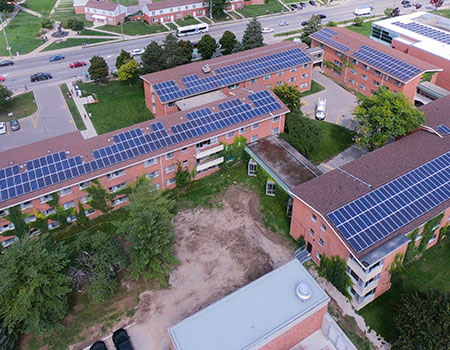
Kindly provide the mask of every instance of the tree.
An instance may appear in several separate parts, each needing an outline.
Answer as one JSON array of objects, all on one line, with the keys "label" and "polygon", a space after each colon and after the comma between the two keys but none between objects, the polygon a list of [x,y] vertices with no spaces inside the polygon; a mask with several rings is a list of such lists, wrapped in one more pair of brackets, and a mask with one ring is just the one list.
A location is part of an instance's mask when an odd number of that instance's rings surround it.
[{"label": "tree", "polygon": [[368,97],[361,95],[358,98],[358,103],[353,112],[357,122],[357,133],[356,144],[360,147],[365,147],[369,150],[373,150],[386,144],[390,138],[394,138],[405,135],[409,132],[415,129],[425,121],[423,112],[417,110],[403,94],[390,92],[386,87],[380,87],[372,96]]},{"label": "tree", "polygon": [[83,206],[83,205],[80,200],[78,203],[78,205],[77,220],[77,225],[81,226],[83,228],[87,228],[89,224],[89,220],[87,216],[86,217],[85,209]]},{"label": "tree", "polygon": [[119,55],[117,56],[115,65],[118,70],[128,61],[132,59],[132,58],[129,52],[128,52],[123,49],[122,49]]},{"label": "tree", "polygon": [[234,47],[232,51],[232,53],[236,53],[244,51],[244,49],[241,42],[238,41]]},{"label": "tree", "polygon": [[0,12],[12,12],[14,9],[14,3],[9,0],[0,0]]},{"label": "tree", "polygon": [[320,261],[320,273],[332,284],[346,297],[351,298],[347,288],[352,286],[352,282],[349,276],[346,271],[347,267],[347,263],[338,256],[333,256],[329,260],[326,255],[323,254]]},{"label": "tree", "polygon": [[309,37],[309,35],[314,33],[321,29],[321,18],[317,15],[312,15],[306,26],[304,27],[303,32],[301,36],[302,41],[308,45],[310,45],[311,40]]},{"label": "tree", "polygon": [[97,82],[101,82],[105,80],[108,75],[109,70],[106,62],[103,57],[102,57],[95,55],[90,60],[90,65],[88,69],[88,71],[92,79]]},{"label": "tree", "polygon": [[100,210],[104,214],[109,213],[112,209],[110,203],[112,199],[116,196],[107,192],[105,188],[102,187],[98,179],[96,179],[91,181],[91,185],[83,190],[90,195],[92,199],[88,201],[88,205],[89,205],[96,210]]},{"label": "tree", "polygon": [[148,181],[142,180],[130,196],[130,202],[126,208],[128,214],[127,219],[120,223],[118,231],[122,233],[128,233],[129,246],[131,278],[137,280],[142,276],[144,279],[153,278],[163,283],[165,282],[165,278],[170,270],[170,265],[176,261],[173,252],[174,234],[172,230],[172,223],[174,202],[168,199],[166,194],[149,185]]},{"label": "tree", "polygon": [[185,63],[185,58],[178,44],[178,40],[174,35],[170,33],[165,37],[163,44],[164,49],[163,53],[164,61],[164,69],[168,69]]},{"label": "tree", "polygon": [[2,282],[0,286],[0,312],[6,325],[11,332],[15,330],[21,333],[40,334],[45,331],[50,330],[64,317],[68,307],[67,296],[70,291],[70,279],[66,273],[69,262],[67,248],[60,243],[51,243],[47,234],[36,239],[26,237],[21,239],[4,252],[0,257],[0,277]]},{"label": "tree", "polygon": [[434,5],[436,10],[443,5],[444,1],[445,0],[430,0],[430,3]]},{"label": "tree", "polygon": [[394,325],[399,335],[396,341],[392,345],[392,350],[400,350],[415,349],[419,350],[438,349],[450,349],[450,310],[450,293],[431,290],[423,294],[415,292],[414,294],[406,295],[401,298],[394,311]]},{"label": "tree", "polygon": [[80,20],[77,18],[72,18],[68,20],[68,27],[73,30],[76,31],[80,31],[84,29],[84,22]]},{"label": "tree", "polygon": [[1,85],[0,86],[0,110],[5,110],[6,107],[9,99],[10,99],[12,95],[12,91],[6,88],[5,86]]},{"label": "tree", "polygon": [[23,213],[20,207],[20,205],[16,205],[16,206],[9,208],[9,213],[6,217],[8,220],[14,224],[14,231],[16,235],[20,238],[21,238],[28,234],[29,230],[28,226],[25,221],[25,217],[28,215]]},{"label": "tree", "polygon": [[200,53],[203,59],[210,59],[211,57],[214,53],[217,47],[217,43],[215,39],[211,36],[208,34],[204,35],[203,35],[197,45],[198,52]]},{"label": "tree", "polygon": [[214,17],[218,17],[222,16],[224,12],[223,12],[228,6],[230,2],[230,0],[208,0],[208,8],[211,8],[210,2],[213,1],[212,4],[212,16]]},{"label": "tree", "polygon": [[50,17],[46,16],[42,16],[40,19],[40,24],[41,28],[44,28],[49,29],[53,28],[53,21]]},{"label": "tree", "polygon": [[222,49],[222,53],[223,55],[227,55],[232,53],[234,48],[238,42],[235,35],[230,31],[226,30],[223,34],[219,41],[220,47]]},{"label": "tree", "polygon": [[141,56],[143,66],[142,70],[143,74],[151,73],[162,70],[164,65],[164,60],[163,49],[157,42],[153,41],[145,48],[144,52]]},{"label": "tree", "polygon": [[364,22],[364,19],[358,16],[356,16],[353,21],[353,25],[359,27],[361,27]]},{"label": "tree", "polygon": [[264,45],[263,41],[264,39],[262,33],[262,28],[260,22],[257,21],[256,17],[253,18],[248,24],[245,31],[243,36],[242,43],[243,50],[253,49],[254,48],[261,47]]},{"label": "tree", "polygon": [[290,110],[292,112],[296,113],[300,112],[302,104],[300,100],[301,94],[296,86],[291,86],[285,83],[280,86],[276,86],[273,91],[280,99]]},{"label": "tree", "polygon": [[18,336],[16,332],[11,332],[1,319],[0,320],[0,349],[7,350],[17,350],[19,349],[18,342]]},{"label": "tree", "polygon": [[193,52],[194,48],[192,43],[189,41],[180,40],[179,42],[178,40],[178,47],[180,52],[180,56],[183,58],[181,62],[183,62],[180,64],[185,64],[190,62],[192,59]]},{"label": "tree", "polygon": [[138,71],[139,65],[139,64],[136,60],[132,59],[131,59],[121,66],[119,70],[118,71],[118,80],[121,81],[127,81],[129,82],[129,86],[131,86],[131,81],[136,75]]}]

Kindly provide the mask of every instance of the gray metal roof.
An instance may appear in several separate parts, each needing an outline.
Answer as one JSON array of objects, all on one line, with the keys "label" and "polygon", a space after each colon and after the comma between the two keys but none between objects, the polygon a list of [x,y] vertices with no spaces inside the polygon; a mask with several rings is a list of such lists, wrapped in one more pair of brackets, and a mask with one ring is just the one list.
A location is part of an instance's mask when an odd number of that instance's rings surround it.
[{"label": "gray metal roof", "polygon": [[[246,349],[258,343],[258,347],[270,341],[296,321],[307,317],[312,312],[328,303],[329,298],[298,260],[294,260],[269,273],[180,322],[169,329],[176,350],[237,350]],[[296,295],[296,287],[301,282],[305,282],[311,287],[312,295],[310,299],[303,301]]]}]

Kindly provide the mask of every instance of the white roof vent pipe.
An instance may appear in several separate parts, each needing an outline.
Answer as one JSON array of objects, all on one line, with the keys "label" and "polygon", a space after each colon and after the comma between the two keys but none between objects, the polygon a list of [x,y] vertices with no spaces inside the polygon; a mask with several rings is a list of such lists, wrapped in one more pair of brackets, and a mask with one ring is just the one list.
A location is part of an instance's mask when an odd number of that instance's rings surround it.
[{"label": "white roof vent pipe", "polygon": [[306,301],[310,299],[312,295],[311,287],[305,282],[301,282],[297,285],[296,289],[296,293],[298,297],[299,297],[301,301]]},{"label": "white roof vent pipe", "polygon": [[202,70],[205,74],[211,72],[211,68],[210,68],[209,64],[205,64],[202,68]]}]

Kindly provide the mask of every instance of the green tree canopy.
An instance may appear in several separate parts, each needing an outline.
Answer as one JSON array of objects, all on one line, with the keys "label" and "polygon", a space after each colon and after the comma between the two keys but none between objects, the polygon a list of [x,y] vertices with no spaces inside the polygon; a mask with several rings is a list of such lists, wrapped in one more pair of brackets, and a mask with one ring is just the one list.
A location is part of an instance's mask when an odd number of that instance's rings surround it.
[{"label": "green tree canopy", "polygon": [[168,69],[185,63],[186,59],[183,52],[178,44],[178,39],[171,33],[166,36],[164,40],[163,45],[164,51],[163,49],[164,63],[164,69]]},{"label": "green tree canopy", "polygon": [[325,254],[323,254],[320,261],[320,270],[321,274],[343,294],[349,298],[351,297],[348,291],[348,287],[352,287],[352,282],[350,277],[347,273],[347,265],[345,261],[338,256],[333,256],[329,259]]},{"label": "green tree canopy", "polygon": [[218,46],[216,41],[213,37],[208,34],[204,34],[198,43],[197,46],[198,51],[201,55],[203,59],[210,59],[214,53],[217,47]]},{"label": "green tree canopy", "polygon": [[164,56],[162,47],[156,42],[152,41],[145,49],[144,53],[141,56],[143,66],[142,70],[143,74],[153,73],[164,69]]},{"label": "green tree canopy", "polygon": [[222,54],[225,55],[231,54],[238,41],[237,40],[235,34],[230,31],[226,30],[223,34],[219,41],[220,46],[222,50]]},{"label": "green tree canopy", "polygon": [[11,1],[7,0],[0,0],[0,12],[12,12],[14,9],[14,5]]},{"label": "green tree canopy", "polygon": [[242,46],[243,50],[253,49],[254,48],[261,47],[264,45],[263,40],[264,40],[262,32],[262,28],[260,23],[257,20],[255,16],[248,24],[244,33],[242,41]]},{"label": "green tree canopy", "polygon": [[388,142],[389,138],[394,138],[405,135],[409,132],[415,129],[425,121],[424,114],[415,108],[409,100],[401,93],[395,93],[391,92],[385,87],[380,87],[372,96],[368,97],[361,95],[358,98],[358,104],[353,113],[357,122],[357,135],[356,142],[359,147],[365,147],[369,150],[373,150],[378,147],[382,147]]},{"label": "green tree canopy", "polygon": [[128,61],[132,59],[131,54],[123,49],[122,49],[119,55],[117,56],[115,65],[117,69],[121,69],[119,68]]},{"label": "green tree canopy", "polygon": [[300,112],[302,104],[300,100],[301,94],[296,86],[291,86],[285,83],[280,86],[276,86],[273,91],[280,99],[290,110],[292,112],[296,113]]},{"label": "green tree canopy", "polygon": [[61,243],[52,244],[46,234],[36,239],[25,237],[15,243],[0,256],[0,263],[2,267],[0,271],[0,314],[10,331],[16,330],[22,333],[29,333],[38,334],[51,329],[64,317],[68,307],[67,296],[70,291],[70,279],[66,272],[69,262],[67,250]]},{"label": "green tree canopy", "polygon": [[0,349],[5,350],[19,350],[18,341],[18,336],[16,332],[10,332],[10,331],[3,321],[0,318]]},{"label": "green tree canopy", "polygon": [[208,8],[211,8],[211,1],[212,1],[212,13],[213,17],[218,17],[222,16],[224,12],[223,11],[227,8],[230,3],[230,0],[212,0],[207,0],[208,6],[209,4]]},{"label": "green tree canopy", "polygon": [[139,64],[136,60],[132,59],[126,62],[126,63],[122,65],[118,71],[118,80],[121,81],[128,81],[130,86],[131,86],[131,81],[136,75],[138,71],[139,65]]},{"label": "green tree canopy", "polygon": [[109,69],[108,71],[108,66],[106,62],[103,57],[102,57],[95,55],[90,60],[90,65],[88,69],[88,71],[91,77],[94,81],[99,82],[104,81],[108,75]]},{"label": "green tree canopy", "polygon": [[0,86],[0,110],[5,110],[8,101],[11,97],[12,95],[12,91],[6,88],[5,86],[1,85]]},{"label": "green tree canopy", "polygon": [[404,350],[415,349],[419,350],[440,349],[450,349],[450,293],[446,291],[440,292],[431,290],[426,293],[415,293],[411,295],[405,295],[396,306],[394,313],[394,325],[398,333],[399,337],[392,345],[392,350]]},{"label": "green tree canopy", "polygon": [[129,217],[121,223],[118,228],[119,232],[128,234],[129,246],[131,278],[138,279],[142,276],[144,279],[153,278],[164,283],[166,275],[170,270],[170,265],[175,262],[173,251],[174,234],[172,230],[172,223],[174,202],[168,199],[166,194],[150,185],[148,181],[142,180],[130,196],[130,202],[126,208]]},{"label": "green tree canopy", "polygon": [[50,17],[46,16],[43,16],[39,19],[41,28],[44,28],[49,29],[53,28],[53,21]]},{"label": "green tree canopy", "polygon": [[317,15],[313,14],[305,27],[304,26],[303,32],[301,36],[302,41],[309,45],[310,45],[311,40],[309,37],[309,35],[314,33],[321,29],[321,18]]},{"label": "green tree canopy", "polygon": [[192,56],[194,48],[192,42],[188,40],[188,41],[187,41],[182,40],[178,41],[178,46],[180,53],[181,57],[185,58],[184,59],[181,64],[185,64],[190,62],[192,60]]}]

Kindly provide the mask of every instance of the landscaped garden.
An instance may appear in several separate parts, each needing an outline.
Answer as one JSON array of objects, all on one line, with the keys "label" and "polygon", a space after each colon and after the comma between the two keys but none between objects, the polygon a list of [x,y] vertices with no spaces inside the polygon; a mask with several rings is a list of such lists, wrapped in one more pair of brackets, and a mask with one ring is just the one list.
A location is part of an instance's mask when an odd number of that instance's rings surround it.
[{"label": "landscaped garden", "polygon": [[[3,122],[9,121],[14,119],[18,119],[30,116],[37,111],[37,106],[34,100],[34,95],[32,91],[14,97],[8,101],[6,106],[4,110],[0,112],[0,121],[5,121]],[[13,117],[8,117],[8,113],[13,113]]]},{"label": "landscaped garden", "polygon": [[264,15],[268,13],[281,12],[281,11],[284,7],[276,0],[269,0],[263,5],[252,5],[246,6],[242,9],[237,10],[237,12],[241,13],[244,17],[250,18],[254,16],[259,16]]},{"label": "landscaped garden", "polygon": [[185,26],[199,24],[200,22],[196,19],[192,17],[189,17],[182,20],[176,20],[176,23],[180,26]]},{"label": "landscaped garden", "polygon": [[[131,21],[123,23],[123,33],[126,35],[141,35],[158,33],[168,31],[163,25],[159,24],[147,24],[146,22],[136,21]],[[99,29],[116,33],[121,33],[121,25],[105,25],[97,28]]]},{"label": "landscaped garden", "polygon": [[364,21],[361,26],[352,25],[345,27],[348,29],[352,31],[363,35],[368,37],[370,36],[371,28],[372,21]]},{"label": "landscaped garden", "polygon": [[45,47],[42,51],[49,51],[78,46],[82,46],[84,44],[92,44],[110,41],[110,39],[92,38],[69,38],[65,40],[60,42],[54,42],[49,45],[50,46]]},{"label": "landscaped garden", "polygon": [[86,130],[86,127],[84,123],[77,107],[75,103],[72,98],[69,97],[69,92],[68,88],[66,84],[63,84],[59,86],[61,90],[67,104],[71,113],[78,130]]}]

